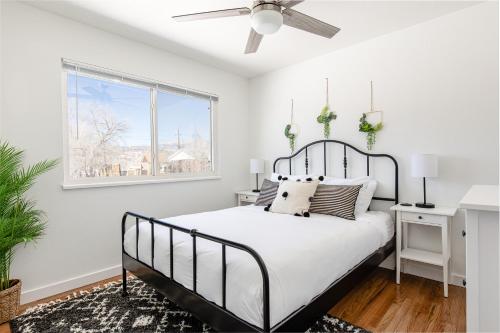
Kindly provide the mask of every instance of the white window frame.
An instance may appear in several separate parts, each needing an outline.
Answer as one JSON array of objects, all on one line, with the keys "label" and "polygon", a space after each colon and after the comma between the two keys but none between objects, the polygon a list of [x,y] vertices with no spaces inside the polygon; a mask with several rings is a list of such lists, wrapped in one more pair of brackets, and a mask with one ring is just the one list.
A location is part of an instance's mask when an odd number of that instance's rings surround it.
[{"label": "white window frame", "polygon": [[[62,58],[62,86],[63,156],[64,172],[63,189],[91,188],[100,187],[135,185],[203,180],[220,179],[219,170],[220,158],[217,146],[217,117],[218,95],[186,88],[124,73],[118,71],[70,60]],[[69,176],[69,134],[67,88],[67,76],[70,71],[82,71],[82,75],[103,79],[110,79],[130,85],[150,89],[151,103],[151,111],[150,115],[151,125],[151,150],[152,156],[151,167],[152,175],[144,176],[124,176],[102,177],[74,179]],[[158,138],[157,107],[157,95],[160,90],[169,93],[178,93],[183,92],[188,95],[201,96],[210,100],[210,117],[211,160],[212,171],[205,173],[198,173],[192,174],[184,173],[164,175],[159,173],[159,165],[157,157]]]}]

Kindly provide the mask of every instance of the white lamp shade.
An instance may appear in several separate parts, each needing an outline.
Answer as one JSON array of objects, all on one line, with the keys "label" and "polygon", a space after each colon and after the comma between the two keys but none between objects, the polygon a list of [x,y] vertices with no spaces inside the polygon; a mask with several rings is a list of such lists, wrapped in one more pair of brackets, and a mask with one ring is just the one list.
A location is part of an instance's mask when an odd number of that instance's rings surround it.
[{"label": "white lamp shade", "polygon": [[431,154],[413,154],[411,160],[411,171],[412,177],[420,177],[418,178],[427,177],[438,177],[438,156]]},{"label": "white lamp shade", "polygon": [[250,173],[255,174],[264,173],[265,167],[265,161],[262,159],[251,159],[250,162]]}]

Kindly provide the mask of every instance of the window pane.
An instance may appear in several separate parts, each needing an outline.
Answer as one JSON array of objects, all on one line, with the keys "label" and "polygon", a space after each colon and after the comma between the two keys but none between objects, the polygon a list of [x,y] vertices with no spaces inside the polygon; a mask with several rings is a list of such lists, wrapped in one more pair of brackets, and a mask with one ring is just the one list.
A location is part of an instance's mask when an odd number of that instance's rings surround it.
[{"label": "window pane", "polygon": [[163,91],[159,91],[157,97],[157,103],[158,111],[157,115],[158,129],[158,157],[159,169],[161,174],[178,174],[183,173],[187,174],[208,173],[212,171],[211,124],[211,105],[210,100],[202,98],[176,94]]},{"label": "window pane", "polygon": [[108,80],[72,73],[67,74],[67,97],[69,140],[69,174],[72,179],[77,179],[93,177],[130,176],[151,175],[151,147],[150,92],[149,88],[134,86]]}]

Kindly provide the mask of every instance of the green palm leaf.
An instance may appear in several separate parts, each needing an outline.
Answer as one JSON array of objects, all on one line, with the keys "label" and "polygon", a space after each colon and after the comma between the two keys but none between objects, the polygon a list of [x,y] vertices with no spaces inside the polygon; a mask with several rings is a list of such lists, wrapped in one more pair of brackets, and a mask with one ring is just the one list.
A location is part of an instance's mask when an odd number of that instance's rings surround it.
[{"label": "green palm leaf", "polygon": [[14,249],[17,245],[34,241],[38,239],[42,236],[46,226],[45,217],[43,212],[35,208],[36,202],[25,197],[25,193],[30,189],[40,175],[55,167],[59,161],[55,160],[48,160],[39,162],[26,168],[23,168],[22,161],[24,152],[10,145],[6,141],[0,144],[0,291],[10,287],[10,267],[14,254]]}]

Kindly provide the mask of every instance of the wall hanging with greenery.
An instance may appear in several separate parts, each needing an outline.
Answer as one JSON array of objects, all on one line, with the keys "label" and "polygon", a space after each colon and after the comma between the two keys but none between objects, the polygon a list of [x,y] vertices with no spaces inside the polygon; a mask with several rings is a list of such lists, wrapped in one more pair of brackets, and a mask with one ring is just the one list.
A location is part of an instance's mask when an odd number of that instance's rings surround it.
[{"label": "wall hanging with greenery", "polygon": [[[366,141],[367,139],[367,149],[371,151],[376,141],[376,133],[383,129],[383,111],[379,110],[375,110],[373,104],[373,84],[370,80],[371,96],[371,111],[362,114],[362,116],[359,120],[359,131],[367,134]],[[374,124],[370,123],[367,118],[371,114],[380,114],[380,121]]]},{"label": "wall hanging with greenery", "polygon": [[330,132],[331,128],[330,123],[331,121],[336,119],[338,117],[337,116],[334,112],[330,110],[329,99],[329,91],[328,78],[325,78],[326,82],[326,103],[322,110],[320,114],[316,119],[318,123],[323,124],[323,130],[324,138],[327,139],[330,137]]},{"label": "wall hanging with greenery", "polygon": [[286,137],[289,141],[289,145],[292,153],[294,152],[295,148],[295,144],[296,138],[298,134],[298,128],[297,124],[295,124],[293,119],[294,113],[293,115],[294,110],[294,106],[293,99],[291,101],[291,119],[290,123],[286,125],[284,132],[284,133]]}]

